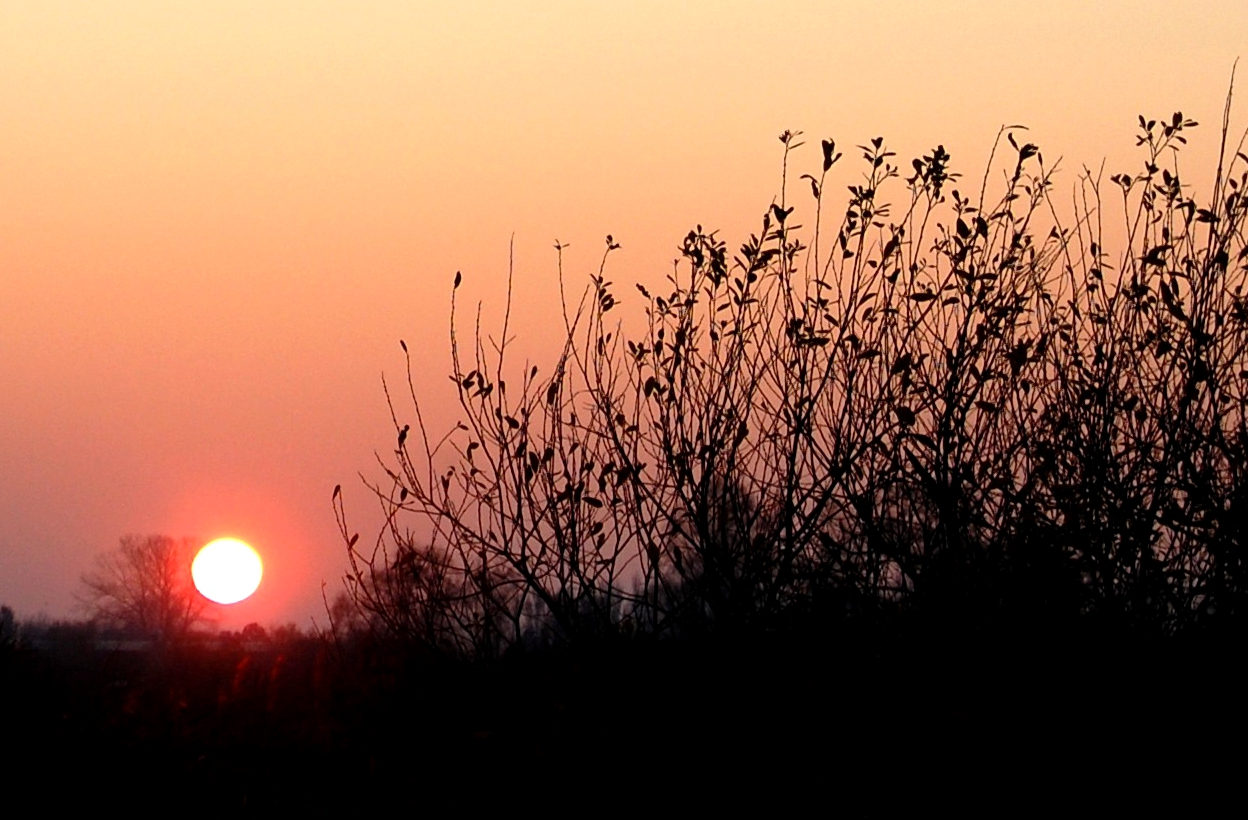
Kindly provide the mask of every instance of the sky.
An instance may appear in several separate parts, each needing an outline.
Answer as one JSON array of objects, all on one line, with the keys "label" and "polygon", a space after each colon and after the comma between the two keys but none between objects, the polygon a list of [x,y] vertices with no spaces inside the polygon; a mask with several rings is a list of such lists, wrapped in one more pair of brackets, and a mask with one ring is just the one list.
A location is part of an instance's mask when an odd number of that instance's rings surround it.
[{"label": "sky", "polygon": [[[451,281],[462,270],[461,304],[482,303],[487,327],[501,315],[510,254],[514,253],[514,351],[537,362],[550,361],[559,326],[556,239],[568,281],[579,287],[598,266],[607,233],[621,243],[608,268],[616,283],[657,281],[669,271],[680,240],[696,223],[718,231],[733,249],[749,236],[781,188],[781,131],[803,130],[809,143],[793,157],[793,175],[817,170],[819,138],[851,146],[882,135],[903,163],[943,143],[966,178],[979,179],[1000,126],[1022,123],[1071,190],[1082,167],[1135,170],[1135,117],[1182,113],[1201,122],[1184,154],[1185,179],[1208,190],[1231,67],[1248,49],[1248,4],[1241,2],[926,0],[883,2],[471,2],[236,2],[0,0],[0,600],[22,616],[75,617],[80,576],[127,533],[244,538],[264,555],[267,576],[254,598],[218,615],[223,626],[325,622],[323,600],[341,590],[346,561],[330,501],[336,483],[361,525],[376,508],[361,479],[378,480],[395,435],[380,381],[404,378],[403,339],[414,354],[414,380],[436,428],[453,425],[447,332]],[[860,170],[846,162],[832,185],[853,185]]]}]

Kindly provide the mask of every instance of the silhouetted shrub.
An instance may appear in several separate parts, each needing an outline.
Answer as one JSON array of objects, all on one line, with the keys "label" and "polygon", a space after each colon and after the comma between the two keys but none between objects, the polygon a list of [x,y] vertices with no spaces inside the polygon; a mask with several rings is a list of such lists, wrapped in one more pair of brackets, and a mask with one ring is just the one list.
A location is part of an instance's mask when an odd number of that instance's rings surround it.
[{"label": "silhouetted shrub", "polygon": [[[1164,120],[1140,119],[1141,172],[1079,178],[1072,214],[1051,197],[1053,172],[1038,149],[1003,128],[987,179],[965,194],[942,145],[902,168],[879,137],[857,148],[864,166],[837,221],[825,207],[841,154],[830,139],[821,142],[821,164],[799,180],[814,209],[806,228],[787,183],[737,254],[700,226],[683,238],[679,262],[660,293],[638,283],[640,314],[612,318],[624,300],[606,274],[615,239],[580,299],[563,301],[566,342],[549,368],[515,367],[506,317],[496,348],[476,329],[465,342],[452,295],[450,348],[461,421],[443,437],[426,428],[409,370],[407,408],[389,399],[398,441],[384,482],[372,486],[388,522],[368,552],[348,526],[338,487],[333,498],[352,567],[346,583],[355,603],[384,632],[431,653],[488,658],[525,645],[595,645],[646,636],[754,633],[813,623],[911,623],[960,633],[1057,633],[1079,624],[1165,636],[1242,614],[1247,589],[1238,508],[1244,497],[1246,338],[1245,154],[1225,142],[1209,198],[1198,201],[1180,181],[1177,152],[1196,123],[1177,114]],[[1122,209],[1121,247],[1111,251],[1101,225]],[[782,134],[786,173],[800,135]]]}]

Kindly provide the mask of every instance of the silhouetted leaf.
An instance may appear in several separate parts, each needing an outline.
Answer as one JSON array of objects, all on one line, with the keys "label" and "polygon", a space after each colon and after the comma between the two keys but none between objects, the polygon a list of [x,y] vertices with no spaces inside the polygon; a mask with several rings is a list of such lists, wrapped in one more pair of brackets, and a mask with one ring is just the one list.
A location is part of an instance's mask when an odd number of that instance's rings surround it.
[{"label": "silhouetted leaf", "polygon": [[936,442],[929,436],[921,433],[911,433],[910,438],[922,444],[932,452],[937,452],[937,447]]},{"label": "silhouetted leaf", "polygon": [[1030,342],[1021,342],[1006,355],[1007,361],[1011,364],[1012,376],[1017,376],[1021,369],[1028,362]]},{"label": "silhouetted leaf", "polygon": [[1167,243],[1153,248],[1144,256],[1143,263],[1149,265],[1161,266],[1165,264],[1165,254],[1172,248]]},{"label": "silhouetted leaf", "polygon": [[833,153],[835,150],[835,144],[834,140],[823,140],[821,144],[823,156],[823,172],[827,173],[836,160],[840,158],[838,153],[834,158]]}]

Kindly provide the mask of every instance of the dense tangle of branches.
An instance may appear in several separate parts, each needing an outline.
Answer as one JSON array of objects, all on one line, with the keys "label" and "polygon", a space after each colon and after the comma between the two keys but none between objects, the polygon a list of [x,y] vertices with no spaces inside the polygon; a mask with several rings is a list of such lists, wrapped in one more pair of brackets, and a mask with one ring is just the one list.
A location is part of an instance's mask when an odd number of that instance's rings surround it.
[{"label": "dense tangle of branches", "polygon": [[[452,299],[451,349],[461,422],[443,438],[426,429],[410,374],[406,407],[390,401],[398,440],[383,483],[372,485],[387,523],[369,547],[351,533],[337,488],[334,503],[350,560],[348,591],[373,624],[427,651],[487,658],[520,646],[591,643],[620,637],[728,633],[920,614],[947,622],[965,617],[1025,625],[1098,622],[1169,635],[1244,611],[1248,582],[1244,557],[1246,335],[1245,154],[1225,140],[1213,190],[1199,203],[1180,181],[1176,152],[1194,123],[1178,114],[1164,121],[1139,120],[1144,166],[1137,174],[1083,175],[1071,209],[1054,204],[1051,173],[1038,149],[1004,129],[997,149],[1007,157],[972,194],[960,190],[943,146],[901,168],[880,138],[858,148],[865,167],[837,221],[824,208],[840,152],[823,140],[820,171],[801,176],[802,199],[813,193],[813,225],[803,227],[787,186],[737,253],[700,227],[688,234],[662,293],[638,285],[643,323],[613,319],[625,301],[606,271],[615,240],[580,301],[563,304],[566,343],[552,366],[515,368],[505,322],[500,344],[490,347],[479,326],[466,338]],[[1121,207],[1120,249],[1111,251],[1103,224]],[[799,135],[782,134],[786,172]]]}]

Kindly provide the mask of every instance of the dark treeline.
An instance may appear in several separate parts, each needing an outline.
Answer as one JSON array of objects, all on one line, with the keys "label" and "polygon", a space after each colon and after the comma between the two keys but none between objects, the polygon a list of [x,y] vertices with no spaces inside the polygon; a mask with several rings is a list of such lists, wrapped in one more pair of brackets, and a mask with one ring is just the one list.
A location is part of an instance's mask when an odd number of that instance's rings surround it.
[{"label": "dark treeline", "polygon": [[[903,808],[956,804],[964,814],[1071,799],[1108,808],[1178,796],[1186,810],[1214,798],[1217,784],[1240,765],[1233,751],[1243,733],[1243,677],[1232,657],[1220,659],[1181,645],[1143,653],[1120,645],[1063,657],[1035,652],[972,653],[963,645],[834,634],[794,640],[791,633],[718,640],[617,641],[609,648],[532,650],[487,663],[412,656],[368,629],[344,629],[338,634],[192,636],[139,649],[99,641],[91,624],[59,623],[0,644],[0,736],[10,801],[36,794],[41,807],[98,811],[109,806],[142,816],[175,808],[195,815],[236,810],[298,812],[321,816],[395,810],[422,812],[536,805],[630,807],[655,803],[671,811],[698,811],[760,799],[782,813],[810,807],[845,816],[894,816]],[[1165,761],[1165,777],[1154,781],[1157,761]]]}]

